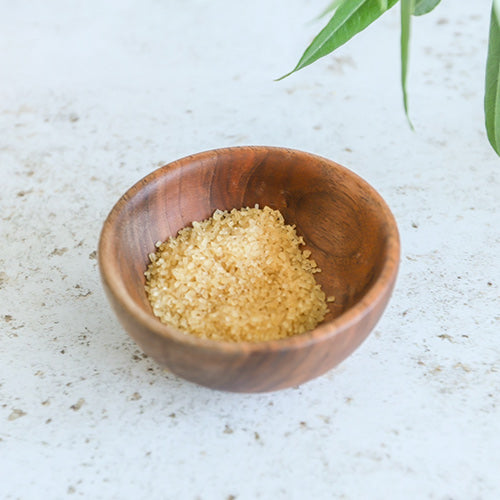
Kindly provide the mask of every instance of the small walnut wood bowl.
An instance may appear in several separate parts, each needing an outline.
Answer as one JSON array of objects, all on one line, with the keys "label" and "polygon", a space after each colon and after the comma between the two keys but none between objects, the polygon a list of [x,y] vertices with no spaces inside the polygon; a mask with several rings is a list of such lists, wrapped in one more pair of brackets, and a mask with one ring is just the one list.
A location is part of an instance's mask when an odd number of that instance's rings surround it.
[{"label": "small walnut wood bowl", "polygon": [[[352,353],[368,335],[380,317],[388,301],[396,279],[400,250],[397,226],[389,209],[378,193],[357,175],[332,161],[305,152],[273,147],[235,147],[204,152],[175,161],[151,173],[126,192],[112,209],[103,226],[99,244],[99,265],[104,287],[120,322],[145,353],[177,375],[193,382],[216,389],[240,392],[260,392],[278,390],[303,383],[328,371]],[[163,241],[194,221],[206,219],[217,209],[226,210],[256,205],[280,209],[288,224],[295,224],[298,234],[303,236],[322,272],[315,275],[326,294],[337,299],[329,305],[331,311],[322,323],[308,333],[276,341],[231,343],[198,338],[163,324],[153,315],[144,290],[144,273],[157,241]]]}]

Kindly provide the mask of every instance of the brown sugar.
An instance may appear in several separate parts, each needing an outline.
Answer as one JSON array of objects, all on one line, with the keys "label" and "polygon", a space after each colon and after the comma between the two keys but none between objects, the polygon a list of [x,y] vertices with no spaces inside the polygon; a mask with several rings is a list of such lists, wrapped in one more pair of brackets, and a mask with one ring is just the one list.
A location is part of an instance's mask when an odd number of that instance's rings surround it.
[{"label": "brown sugar", "polygon": [[281,213],[268,207],[256,208],[233,209],[229,212],[216,210],[212,217],[201,222],[193,222],[192,226],[180,230],[177,236],[157,245],[157,252],[150,255],[150,263],[146,271],[146,291],[154,313],[161,321],[182,331],[206,338],[224,341],[248,341],[253,342],[284,338],[311,330],[324,319],[327,312],[326,297],[313,275],[321,271],[310,257],[310,251],[300,249],[304,239],[296,234],[295,227],[286,224]]}]

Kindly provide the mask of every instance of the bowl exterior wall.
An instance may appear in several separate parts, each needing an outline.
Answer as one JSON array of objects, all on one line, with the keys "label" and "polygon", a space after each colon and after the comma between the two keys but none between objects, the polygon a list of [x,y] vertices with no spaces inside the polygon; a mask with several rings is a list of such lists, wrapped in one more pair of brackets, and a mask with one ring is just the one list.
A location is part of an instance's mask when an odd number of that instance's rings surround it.
[{"label": "bowl exterior wall", "polygon": [[108,298],[122,326],[147,355],[169,371],[191,382],[214,389],[233,392],[248,393],[270,392],[300,385],[321,375],[332,369],[350,355],[366,338],[377,323],[387,304],[394,284],[394,280],[372,308],[367,309],[362,318],[346,327],[338,330],[328,338],[310,342],[307,346],[292,346],[288,349],[274,348],[280,341],[269,344],[269,349],[241,351],[219,349],[215,350],[202,345],[191,345],[166,337],[161,337],[146,327],[116,300],[109,288],[105,287]]}]

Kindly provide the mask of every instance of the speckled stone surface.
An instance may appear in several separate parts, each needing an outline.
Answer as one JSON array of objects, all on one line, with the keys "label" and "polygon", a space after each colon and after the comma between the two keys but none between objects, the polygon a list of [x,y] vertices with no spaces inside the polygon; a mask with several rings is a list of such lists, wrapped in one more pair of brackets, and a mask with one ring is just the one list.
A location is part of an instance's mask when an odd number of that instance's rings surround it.
[{"label": "speckled stone surface", "polygon": [[[237,2],[226,0],[96,2],[1,2],[0,31],[0,332],[0,499],[37,499],[41,498],[292,499],[369,498],[500,499],[500,217],[500,162],[487,143],[483,126],[482,96],[490,1],[443,2],[430,16],[414,20],[409,88],[411,112],[416,131],[412,133],[403,116],[399,83],[399,7],[338,52],[283,82],[272,81],[291,68],[320,24],[307,24],[326,4],[318,0]],[[217,147],[245,144],[279,145],[305,150],[337,160],[366,179],[384,196],[397,218],[402,238],[402,261],[398,283],[387,311],[368,340],[337,369],[301,387],[264,395],[240,395],[211,391],[186,382],[156,367],[121,330],[104,296],[97,271],[95,250],[102,222],[116,200],[131,185],[159,165],[191,153]]]}]

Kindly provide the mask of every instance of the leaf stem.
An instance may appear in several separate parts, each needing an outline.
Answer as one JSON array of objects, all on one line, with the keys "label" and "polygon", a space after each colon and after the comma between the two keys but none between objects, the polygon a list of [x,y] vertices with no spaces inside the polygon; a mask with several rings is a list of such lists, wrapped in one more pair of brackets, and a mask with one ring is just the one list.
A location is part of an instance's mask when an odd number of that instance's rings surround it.
[{"label": "leaf stem", "polygon": [[414,128],[409,116],[409,111],[407,91],[407,78],[409,55],[409,45],[411,21],[411,17],[414,7],[414,0],[401,0],[401,82],[403,98],[404,111],[410,127],[413,131]]}]

